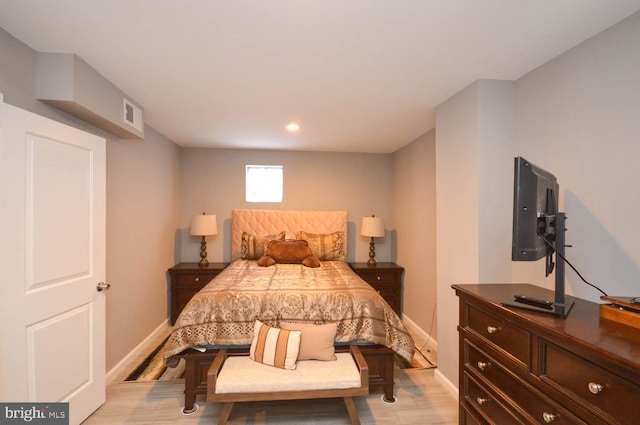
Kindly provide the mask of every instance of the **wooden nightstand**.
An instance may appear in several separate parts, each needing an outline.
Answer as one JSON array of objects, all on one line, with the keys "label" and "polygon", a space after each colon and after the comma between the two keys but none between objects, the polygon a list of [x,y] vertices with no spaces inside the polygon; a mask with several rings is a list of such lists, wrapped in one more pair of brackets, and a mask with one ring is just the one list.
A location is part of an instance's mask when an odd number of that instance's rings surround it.
[{"label": "wooden nightstand", "polygon": [[365,262],[358,262],[354,263],[349,263],[350,267],[364,280],[372,286],[387,302],[398,315],[401,316],[402,284],[402,277],[404,268],[394,263],[388,262],[379,262],[372,266]]},{"label": "wooden nightstand", "polygon": [[206,266],[201,266],[197,263],[179,263],[168,270],[171,281],[171,314],[170,321],[173,326],[179,314],[191,298],[210,281],[222,271],[229,263],[210,263]]}]

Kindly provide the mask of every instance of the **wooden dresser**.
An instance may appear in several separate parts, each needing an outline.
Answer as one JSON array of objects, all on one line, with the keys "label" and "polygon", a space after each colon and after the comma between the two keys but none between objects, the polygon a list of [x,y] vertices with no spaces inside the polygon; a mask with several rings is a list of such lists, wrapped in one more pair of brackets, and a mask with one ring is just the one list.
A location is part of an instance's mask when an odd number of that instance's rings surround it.
[{"label": "wooden dresser", "polygon": [[391,262],[378,262],[373,265],[363,262],[357,262],[353,263],[349,263],[350,267],[364,280],[372,286],[385,300],[396,313],[399,316],[401,316],[402,286],[402,276],[405,268]]},{"label": "wooden dresser", "polygon": [[212,263],[202,266],[197,263],[180,263],[168,269],[171,282],[171,289],[170,298],[171,309],[170,324],[174,324],[179,314],[191,298],[210,281],[220,273],[229,263]]},{"label": "wooden dresser", "polygon": [[519,292],[539,298],[553,299],[553,292],[528,284],[453,285],[460,300],[459,336],[460,362],[460,424],[634,424],[640,424],[640,330],[599,317],[598,304],[578,299],[566,319],[521,309],[505,307],[499,304]]}]

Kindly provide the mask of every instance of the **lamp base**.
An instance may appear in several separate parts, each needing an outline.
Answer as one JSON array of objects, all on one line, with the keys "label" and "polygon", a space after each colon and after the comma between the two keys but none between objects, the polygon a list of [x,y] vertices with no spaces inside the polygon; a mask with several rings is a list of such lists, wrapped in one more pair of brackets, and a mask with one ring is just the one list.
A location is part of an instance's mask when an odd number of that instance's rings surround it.
[{"label": "lamp base", "polygon": [[369,259],[367,262],[367,264],[371,265],[375,265],[377,262],[375,258],[375,246],[374,239],[375,238],[371,237],[369,255]]},{"label": "lamp base", "polygon": [[207,259],[206,242],[205,236],[202,236],[201,247],[200,256],[201,258],[199,262],[199,266],[207,266],[209,263]]}]

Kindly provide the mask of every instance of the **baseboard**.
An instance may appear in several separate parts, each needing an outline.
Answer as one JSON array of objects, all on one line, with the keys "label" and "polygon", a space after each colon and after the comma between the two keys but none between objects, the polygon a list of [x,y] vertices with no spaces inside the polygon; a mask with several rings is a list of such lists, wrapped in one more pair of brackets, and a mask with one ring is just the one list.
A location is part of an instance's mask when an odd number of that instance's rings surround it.
[{"label": "baseboard", "polygon": [[163,322],[150,334],[127,355],[110,370],[107,372],[105,377],[106,385],[108,385],[115,381],[120,375],[126,372],[135,358],[141,353],[147,352],[150,349],[155,347],[159,338],[168,333],[169,326],[168,319]]},{"label": "baseboard", "polygon": [[[436,340],[434,339],[405,314],[403,314],[402,320],[406,327],[417,337],[427,342],[424,347],[417,347],[420,348],[428,349],[437,354],[437,349],[438,345]],[[459,393],[457,384],[452,383],[439,369],[435,369],[434,376],[436,379],[445,389],[451,396],[458,400]]]},{"label": "baseboard", "polygon": [[459,399],[459,391],[457,385],[453,384],[449,379],[445,377],[445,375],[441,373],[439,369],[435,369],[434,376],[436,379],[450,394],[453,397],[457,400]]},{"label": "baseboard", "polygon": [[412,334],[416,335],[420,340],[428,342],[423,346],[417,348],[423,349],[427,349],[435,353],[437,353],[438,346],[437,341],[433,338],[410,318],[405,314],[403,314],[402,321]]}]

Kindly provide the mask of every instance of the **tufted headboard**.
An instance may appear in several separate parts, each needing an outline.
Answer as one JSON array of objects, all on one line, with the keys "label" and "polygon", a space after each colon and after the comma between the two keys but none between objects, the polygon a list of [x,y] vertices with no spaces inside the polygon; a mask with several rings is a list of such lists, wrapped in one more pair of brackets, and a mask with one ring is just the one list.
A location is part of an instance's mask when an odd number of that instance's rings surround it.
[{"label": "tufted headboard", "polygon": [[311,233],[331,233],[337,231],[343,231],[345,235],[345,251],[346,253],[347,229],[347,211],[297,211],[232,209],[231,246],[231,259],[234,260],[240,257],[241,251],[241,236],[243,231],[257,235],[275,234],[284,230],[287,238],[294,238],[295,232],[304,231]]}]

